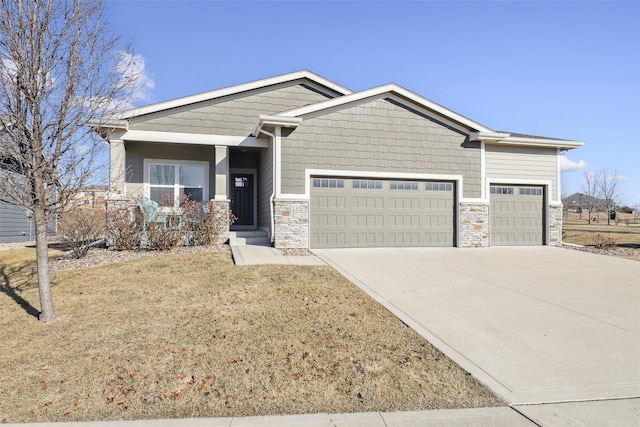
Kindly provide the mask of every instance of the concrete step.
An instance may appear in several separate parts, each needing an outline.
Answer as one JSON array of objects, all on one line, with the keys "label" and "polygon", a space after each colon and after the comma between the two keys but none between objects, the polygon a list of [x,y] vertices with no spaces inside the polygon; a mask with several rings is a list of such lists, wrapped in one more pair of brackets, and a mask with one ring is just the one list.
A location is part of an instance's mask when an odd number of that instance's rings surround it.
[{"label": "concrete step", "polygon": [[267,232],[259,230],[242,230],[238,231],[229,231],[229,245],[246,245],[267,246],[271,246],[271,241]]}]

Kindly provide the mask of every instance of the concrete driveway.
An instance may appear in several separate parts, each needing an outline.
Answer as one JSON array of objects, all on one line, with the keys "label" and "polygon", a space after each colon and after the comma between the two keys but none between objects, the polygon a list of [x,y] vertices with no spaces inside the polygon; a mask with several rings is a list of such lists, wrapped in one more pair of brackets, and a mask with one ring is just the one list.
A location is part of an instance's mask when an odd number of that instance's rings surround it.
[{"label": "concrete driveway", "polygon": [[446,354],[513,404],[524,404],[606,399],[640,396],[640,262],[551,247],[496,247],[484,249],[432,248],[348,249],[313,250],[316,254],[379,301]]}]

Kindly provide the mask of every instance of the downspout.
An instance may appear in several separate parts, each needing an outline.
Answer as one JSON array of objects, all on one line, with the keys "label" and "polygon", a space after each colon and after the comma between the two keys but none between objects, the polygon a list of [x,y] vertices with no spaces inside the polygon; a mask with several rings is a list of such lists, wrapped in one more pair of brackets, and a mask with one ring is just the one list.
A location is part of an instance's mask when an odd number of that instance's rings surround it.
[{"label": "downspout", "polygon": [[260,127],[258,130],[258,134],[262,133],[266,135],[271,138],[272,144],[272,192],[269,199],[270,205],[270,228],[269,233],[271,242],[274,243],[275,223],[275,210],[274,203],[276,187],[276,138],[275,134],[266,131]]}]

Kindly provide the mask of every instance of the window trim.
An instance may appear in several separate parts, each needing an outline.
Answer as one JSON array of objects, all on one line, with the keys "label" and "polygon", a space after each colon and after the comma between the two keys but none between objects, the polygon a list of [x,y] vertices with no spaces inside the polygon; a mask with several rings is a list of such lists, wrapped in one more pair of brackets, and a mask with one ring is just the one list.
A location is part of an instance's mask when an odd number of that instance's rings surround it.
[{"label": "window trim", "polygon": [[[145,199],[150,199],[150,194],[152,185],[150,183],[150,169],[151,165],[168,165],[177,168],[180,166],[198,166],[203,168],[203,201],[209,201],[209,161],[200,161],[173,159],[159,159],[145,158],[143,161],[143,173],[144,195]],[[181,187],[177,181],[179,175],[176,170],[173,187],[174,191],[174,208],[178,208],[179,190]],[[169,188],[172,187],[168,185],[163,187]]]}]

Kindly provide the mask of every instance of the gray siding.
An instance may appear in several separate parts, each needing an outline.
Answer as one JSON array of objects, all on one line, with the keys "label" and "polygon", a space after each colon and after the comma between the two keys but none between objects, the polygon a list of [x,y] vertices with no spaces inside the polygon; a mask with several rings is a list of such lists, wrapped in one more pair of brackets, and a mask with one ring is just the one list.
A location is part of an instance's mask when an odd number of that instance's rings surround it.
[{"label": "gray siding", "polygon": [[6,243],[21,242],[35,239],[35,236],[32,222],[27,216],[27,212],[26,208],[3,202],[0,202],[0,243]]},{"label": "gray siding", "polygon": [[192,133],[247,136],[251,133],[260,114],[273,114],[306,105],[326,100],[326,96],[298,83],[291,82],[287,85],[275,86],[187,106],[152,114],[134,119],[130,125],[130,129],[137,130]]},{"label": "gray siding", "polygon": [[183,144],[149,143],[140,143],[126,142],[126,181],[127,195],[143,195],[143,187],[144,171],[143,162],[145,158],[150,159],[184,160],[197,161],[209,161],[209,192],[208,199],[213,199],[215,190],[215,174],[214,147],[210,146],[191,145]]},{"label": "gray siding", "polygon": [[443,174],[462,175],[464,179],[464,197],[480,197],[480,168],[481,156],[479,144],[467,142],[468,136],[387,100],[380,99],[344,110],[305,120],[298,128],[282,141],[282,193],[304,194],[304,169],[309,168],[366,171]]},{"label": "gray siding", "polygon": [[270,197],[273,192],[273,146],[271,143],[267,149],[261,150],[260,161],[258,169],[258,192],[257,199],[258,207],[257,211],[259,228],[269,228],[271,221],[271,210]]},{"label": "gray siding", "polygon": [[487,178],[493,178],[504,179],[506,184],[511,179],[515,180],[522,179],[552,181],[551,195],[551,200],[558,200],[557,187],[557,152],[555,148],[517,147],[486,145],[485,150],[485,172]]}]

